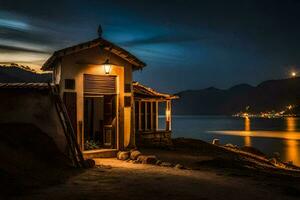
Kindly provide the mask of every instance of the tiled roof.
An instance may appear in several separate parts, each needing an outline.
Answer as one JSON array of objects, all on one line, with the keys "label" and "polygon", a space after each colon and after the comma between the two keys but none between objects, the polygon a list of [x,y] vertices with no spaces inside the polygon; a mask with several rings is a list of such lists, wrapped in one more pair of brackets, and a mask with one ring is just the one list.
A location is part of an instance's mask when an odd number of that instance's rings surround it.
[{"label": "tiled roof", "polygon": [[0,83],[0,89],[35,89],[42,90],[49,89],[49,87],[48,83]]},{"label": "tiled roof", "polygon": [[133,89],[135,98],[152,99],[150,98],[157,99],[165,99],[163,100],[176,99],[180,97],[171,94],[161,93],[158,92],[154,90],[153,89],[140,84],[141,83],[135,82],[133,82]]},{"label": "tiled roof", "polygon": [[97,46],[102,46],[105,50],[109,50],[114,54],[122,58],[133,65],[136,69],[141,69],[147,65],[129,52],[122,48],[102,38],[97,38],[97,39],[83,43],[70,47],[59,50],[53,53],[53,54],[43,65],[41,69],[46,71],[49,70],[53,69],[54,65],[58,59],[66,55],[67,55],[78,52],[83,50]]}]

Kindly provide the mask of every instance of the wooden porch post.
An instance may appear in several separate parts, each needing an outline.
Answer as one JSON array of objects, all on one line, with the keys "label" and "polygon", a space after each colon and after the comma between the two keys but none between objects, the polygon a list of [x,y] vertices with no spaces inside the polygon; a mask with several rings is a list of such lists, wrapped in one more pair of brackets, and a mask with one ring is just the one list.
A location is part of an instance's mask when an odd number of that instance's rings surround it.
[{"label": "wooden porch post", "polygon": [[138,104],[139,109],[137,110],[139,110],[138,115],[138,129],[140,132],[142,128],[141,127],[141,102],[139,99]]},{"label": "wooden porch post", "polygon": [[171,100],[168,101],[169,105],[169,131],[171,131],[172,119],[172,111]]},{"label": "wooden porch post", "polygon": [[156,124],[155,131],[159,130],[158,129],[158,118],[159,112],[158,114],[159,109],[158,108],[158,101],[154,102],[156,103]]},{"label": "wooden porch post", "polygon": [[154,123],[154,118],[153,120],[154,116],[153,118],[154,114],[153,110],[154,106],[154,101],[150,101],[151,109],[150,120],[151,118],[151,131],[154,131],[155,130]]},{"label": "wooden porch post", "polygon": [[147,101],[145,101],[145,114],[144,118],[145,122],[145,130],[149,129],[148,128],[147,115],[148,114],[147,111]]}]

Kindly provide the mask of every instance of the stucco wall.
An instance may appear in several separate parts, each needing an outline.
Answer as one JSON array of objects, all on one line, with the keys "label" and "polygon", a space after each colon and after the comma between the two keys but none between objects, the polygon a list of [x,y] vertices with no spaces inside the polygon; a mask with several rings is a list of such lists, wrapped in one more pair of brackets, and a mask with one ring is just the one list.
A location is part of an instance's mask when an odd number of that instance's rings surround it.
[{"label": "stucco wall", "polygon": [[[94,47],[89,49],[83,50],[63,57],[58,65],[62,65],[61,66],[60,91],[62,96],[64,92],[77,92],[77,123],[82,122],[83,126],[82,127],[78,126],[77,131],[78,138],[82,138],[84,127],[83,119],[84,117],[83,105],[84,100],[83,85],[83,74],[105,75],[105,73],[102,65],[110,56],[110,62],[114,64],[111,69],[111,73],[108,75],[113,75],[117,76],[117,91],[119,106],[119,116],[118,114],[119,124],[117,134],[118,136],[117,147],[121,149],[130,145],[134,145],[131,140],[131,134],[133,134],[133,128],[131,125],[131,114],[132,106],[124,108],[124,96],[132,96],[132,92],[130,93],[124,93],[124,84],[132,84],[132,65],[128,62],[117,56],[104,50],[99,47]],[[65,89],[64,82],[65,79],[75,79],[75,90],[69,90]],[[82,143],[82,140],[77,142]]]},{"label": "stucco wall", "polygon": [[43,91],[31,89],[13,89],[0,89],[0,123],[30,123],[35,125],[52,138],[62,152],[67,153],[66,141],[61,123],[55,107],[55,105],[48,91]]}]

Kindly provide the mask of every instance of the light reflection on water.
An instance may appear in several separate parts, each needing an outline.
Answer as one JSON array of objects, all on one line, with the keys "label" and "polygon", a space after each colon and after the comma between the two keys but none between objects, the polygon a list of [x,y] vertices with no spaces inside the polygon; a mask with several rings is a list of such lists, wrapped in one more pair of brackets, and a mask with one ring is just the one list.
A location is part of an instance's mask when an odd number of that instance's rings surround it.
[{"label": "light reflection on water", "polygon": [[[289,140],[285,140],[286,144],[286,154],[285,156],[287,160],[289,160],[293,161],[298,164],[299,163],[300,163],[298,154],[300,149],[299,148],[298,140],[297,140],[287,139]],[[296,130],[296,119],[292,117],[287,117],[289,118],[286,118],[287,127],[287,131],[290,132],[295,132]]]},{"label": "light reflection on water", "polygon": [[[295,164],[300,165],[300,142],[300,118],[289,117],[282,119],[270,119],[236,118],[220,116],[174,116],[172,124],[173,137],[183,137],[201,139],[210,143],[215,138],[219,138],[223,144],[229,143],[236,144],[240,146],[252,146],[259,149],[268,155],[272,155],[273,152],[278,152],[281,154],[281,158],[286,161],[293,161]],[[162,117],[160,120],[164,120]]]},{"label": "light reflection on water", "polygon": [[[249,131],[248,132],[252,129],[251,128],[250,118],[246,117],[245,120],[245,131]],[[247,133],[244,138],[244,146],[251,146],[251,138]]]}]

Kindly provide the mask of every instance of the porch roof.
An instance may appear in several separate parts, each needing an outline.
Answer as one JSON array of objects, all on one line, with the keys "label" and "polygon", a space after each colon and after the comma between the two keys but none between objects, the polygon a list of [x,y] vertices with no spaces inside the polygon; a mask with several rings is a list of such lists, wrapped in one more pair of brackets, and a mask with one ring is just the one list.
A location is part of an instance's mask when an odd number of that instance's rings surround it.
[{"label": "porch roof", "polygon": [[150,99],[161,100],[168,100],[180,98],[178,96],[170,94],[162,93],[158,92],[151,88],[145,86],[137,82],[133,82],[133,86],[134,96],[135,99],[147,99],[152,100]]},{"label": "porch roof", "polygon": [[147,65],[129,52],[122,48],[102,38],[98,38],[93,40],[79,44],[66,48],[59,50],[54,52],[50,58],[44,63],[41,69],[42,70],[46,71],[48,70],[52,70],[54,66],[58,59],[66,55],[72,54],[83,50],[97,46],[102,46],[105,50],[109,50],[114,54],[122,58],[133,65],[135,70],[137,69],[141,69]]}]

